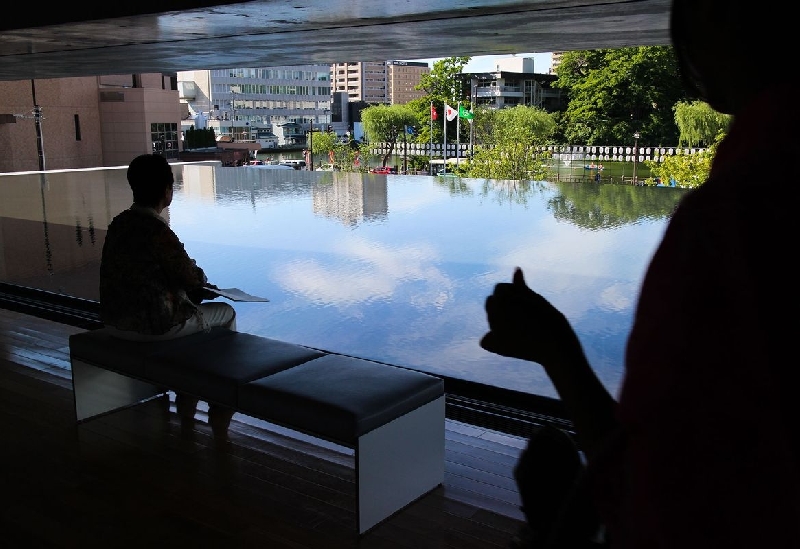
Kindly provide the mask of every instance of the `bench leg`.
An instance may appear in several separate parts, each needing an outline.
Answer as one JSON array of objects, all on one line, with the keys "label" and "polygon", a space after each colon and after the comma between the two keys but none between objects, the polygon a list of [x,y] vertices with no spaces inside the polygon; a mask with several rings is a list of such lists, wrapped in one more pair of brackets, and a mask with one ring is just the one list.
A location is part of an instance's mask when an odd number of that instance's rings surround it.
[{"label": "bench leg", "polygon": [[221,449],[226,448],[229,442],[228,431],[230,423],[234,414],[234,409],[214,404],[209,404],[209,412],[208,410],[209,423],[212,429],[215,445],[216,447]]},{"label": "bench leg", "polygon": [[71,366],[76,417],[79,422],[116,410],[134,405],[164,393],[164,389],[160,387],[86,363],[77,359],[71,359]]},{"label": "bench leg", "polygon": [[360,535],[378,523],[443,483],[444,474],[445,420],[445,397],[437,399],[385,425],[366,434],[359,439],[356,450],[356,462],[358,529]]}]

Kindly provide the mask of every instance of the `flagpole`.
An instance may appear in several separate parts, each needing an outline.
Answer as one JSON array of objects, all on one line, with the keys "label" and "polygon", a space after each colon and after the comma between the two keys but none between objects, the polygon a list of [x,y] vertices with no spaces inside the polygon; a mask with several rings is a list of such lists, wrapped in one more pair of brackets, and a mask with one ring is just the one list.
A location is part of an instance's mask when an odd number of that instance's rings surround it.
[{"label": "flagpole", "polygon": [[407,126],[404,125],[403,129],[404,141],[404,151],[403,170],[403,174],[406,175],[407,173],[407,132],[408,134]]},{"label": "flagpole", "polygon": [[430,107],[430,142],[429,159],[430,175],[433,176],[433,166],[432,162],[433,158],[433,112],[434,106],[432,101]]},{"label": "flagpole", "polygon": [[447,110],[447,104],[445,103],[444,111],[443,130],[443,169],[442,173],[445,174],[447,173],[447,145],[446,136]]},{"label": "flagpole", "polygon": [[457,105],[457,137],[456,160],[456,166],[458,166],[460,157],[460,121],[461,115],[460,117],[461,102],[459,101]]}]

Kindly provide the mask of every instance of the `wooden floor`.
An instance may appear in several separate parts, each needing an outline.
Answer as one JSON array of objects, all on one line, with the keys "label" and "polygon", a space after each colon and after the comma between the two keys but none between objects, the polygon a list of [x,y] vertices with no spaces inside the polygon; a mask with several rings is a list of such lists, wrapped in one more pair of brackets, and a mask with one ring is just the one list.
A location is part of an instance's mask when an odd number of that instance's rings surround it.
[{"label": "wooden floor", "polygon": [[68,354],[68,336],[81,329],[0,308],[0,548],[117,548],[121,547],[258,548],[506,548],[522,524],[518,493],[511,472],[525,440],[450,420],[446,421],[445,484],[359,537],[354,533],[355,515],[353,452],[236,414],[231,427],[232,446],[226,451],[215,450],[203,410],[193,432],[182,434],[172,400],[159,399],[76,426]]}]

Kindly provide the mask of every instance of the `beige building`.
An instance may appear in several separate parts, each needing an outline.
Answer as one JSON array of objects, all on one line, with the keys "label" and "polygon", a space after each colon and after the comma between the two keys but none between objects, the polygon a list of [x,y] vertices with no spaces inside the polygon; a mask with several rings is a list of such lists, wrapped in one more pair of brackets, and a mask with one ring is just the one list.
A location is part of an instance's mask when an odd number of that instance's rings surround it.
[{"label": "beige building", "polygon": [[389,60],[384,62],[337,63],[331,66],[331,85],[332,93],[339,92],[347,93],[349,102],[361,101],[371,104],[404,104],[413,99],[424,96],[424,92],[414,89],[422,75],[431,72],[428,63]]},{"label": "beige building", "polygon": [[397,61],[387,61],[387,79],[388,103],[393,104],[405,104],[412,100],[423,97],[426,93],[424,90],[417,90],[416,87],[420,82],[422,75],[430,73],[430,67],[427,63],[419,62]]},{"label": "beige building", "polygon": [[388,104],[387,83],[387,67],[386,62],[357,62],[355,63],[338,63],[331,66],[331,84],[332,92],[346,92],[348,96],[348,101],[353,102],[361,101],[372,104]]},{"label": "beige building", "polygon": [[14,81],[0,81],[0,144],[4,153],[0,159],[0,172],[11,172],[83,168],[126,165],[138,154],[166,151],[167,156],[177,156],[180,143],[180,122],[181,114],[175,77],[158,73]]},{"label": "beige building", "polygon": [[563,51],[554,51],[550,54],[552,55],[551,67],[549,71],[550,74],[557,74],[557,68],[560,64]]}]

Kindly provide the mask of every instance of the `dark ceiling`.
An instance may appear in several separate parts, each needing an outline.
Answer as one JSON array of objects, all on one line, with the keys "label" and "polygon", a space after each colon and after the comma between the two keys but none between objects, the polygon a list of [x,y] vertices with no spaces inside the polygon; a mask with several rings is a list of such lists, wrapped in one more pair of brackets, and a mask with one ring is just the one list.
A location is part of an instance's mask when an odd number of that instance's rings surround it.
[{"label": "dark ceiling", "polygon": [[205,0],[127,1],[93,5],[88,2],[13,7],[0,24],[0,80],[12,80],[152,72],[172,73],[189,70],[238,67],[263,67],[302,64],[488,55],[670,44],[668,31],[670,0],[389,0],[256,0],[232,3]]}]

